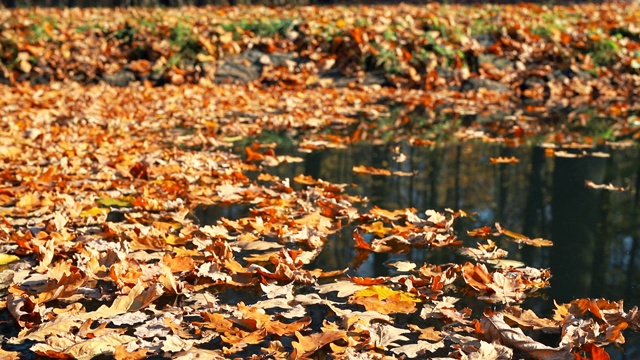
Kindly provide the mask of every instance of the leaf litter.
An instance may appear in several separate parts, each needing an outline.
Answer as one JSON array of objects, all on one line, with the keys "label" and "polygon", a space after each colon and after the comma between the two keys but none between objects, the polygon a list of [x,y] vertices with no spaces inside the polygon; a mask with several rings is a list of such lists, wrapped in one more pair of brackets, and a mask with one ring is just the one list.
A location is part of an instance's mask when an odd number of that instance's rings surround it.
[{"label": "leaf litter", "polygon": [[[158,63],[137,59],[125,66],[137,76],[159,71],[168,84],[160,89],[146,80],[124,87],[68,81],[78,70],[92,83],[103,68],[108,75],[124,69],[119,59],[145,37],[131,31],[130,18],[103,23],[119,36],[102,38],[99,31],[78,30],[65,12],[56,10],[42,27],[44,38],[32,39],[22,24],[29,19],[20,9],[4,13],[16,18],[3,32],[8,57],[16,44],[15,60],[0,69],[14,87],[1,86],[0,171],[0,309],[10,317],[0,356],[17,359],[26,352],[44,357],[89,359],[104,354],[120,359],[151,357],[264,358],[419,358],[427,356],[456,359],[537,358],[541,359],[606,358],[602,346],[625,344],[624,331],[640,331],[638,307],[625,310],[622,303],[599,299],[579,299],[556,305],[552,318],[539,317],[533,310],[522,308],[525,299],[549,286],[550,271],[508,261],[508,253],[497,245],[502,238],[523,246],[554,246],[548,239],[533,239],[497,225],[468,232],[484,241],[475,245],[459,237],[454,225],[467,214],[460,210],[367,208],[366,198],[348,193],[349,184],[335,184],[301,173],[290,179],[268,174],[269,168],[303,161],[300,157],[281,155],[271,143],[256,141],[236,150],[233,143],[272,131],[294,139],[302,154],[381,138],[389,131],[416,146],[436,146],[440,138],[424,129],[444,125],[432,117],[429,124],[416,125],[411,113],[402,113],[389,123],[383,101],[399,104],[428,117],[444,104],[453,115],[481,114],[501,108],[513,110],[520,100],[485,88],[467,93],[445,87],[446,81],[432,65],[448,57],[459,86],[470,77],[456,48],[468,53],[520,54],[510,60],[536,65],[517,71],[541,78],[551,78],[547,54],[581,54],[572,73],[594,72],[596,77],[567,76],[546,82],[547,89],[518,83],[518,76],[482,63],[477,77],[501,80],[534,101],[550,91],[548,104],[575,108],[590,102],[603,114],[629,115],[637,104],[624,104],[613,86],[600,62],[571,47],[614,40],[618,66],[613,68],[621,84],[634,80],[637,44],[629,34],[617,37],[576,31],[588,26],[562,17],[563,26],[550,32],[555,48],[545,48],[543,38],[526,28],[509,28],[489,50],[467,35],[454,39],[443,32],[424,29],[439,22],[437,4],[420,10],[402,5],[391,18],[384,7],[364,7],[364,21],[358,21],[350,8],[326,7],[327,17],[296,25],[299,43],[286,36],[260,39],[258,46],[270,53],[278,46],[305,54],[313,63],[303,66],[265,67],[256,83],[215,85],[206,63],[243,51],[254,34],[219,23],[230,14],[239,18],[271,14],[267,8],[221,10],[205,23],[217,33],[202,30],[194,68],[183,62],[164,67],[180,45],[157,41]],[[353,228],[354,268],[374,253],[404,253],[414,249],[454,249],[471,260],[460,264],[392,263],[399,275],[381,278],[348,277],[347,270],[317,269],[314,261],[334,233]],[[542,128],[531,117],[547,115],[547,107],[533,102],[508,121],[477,123],[453,130],[455,139],[480,139],[516,145]],[[363,86],[363,63],[343,54],[353,51],[364,59],[375,54],[374,68],[384,68],[393,87]],[[198,207],[242,206],[247,211],[203,224],[197,218]],[[638,33],[631,19],[614,6],[600,6],[614,30],[619,23],[631,34]],[[346,88],[330,87],[318,70],[334,65],[354,82]],[[57,69],[55,81],[34,87],[20,81],[45,69]],[[524,5],[510,8],[513,19],[538,19],[544,8]],[[413,174],[362,165],[352,169],[362,175],[409,176]],[[614,125],[616,137],[638,138],[638,127],[631,121]],[[412,61],[411,46],[418,48],[427,40],[438,55]],[[588,138],[560,131],[547,136],[562,146]],[[112,55],[80,58],[74,47],[90,53],[110,49]],[[98,22],[105,20],[101,11],[73,9]],[[551,344],[535,340],[538,332],[556,335]],[[472,300],[492,308],[483,312],[464,306]],[[571,113],[572,125],[589,123],[580,113]],[[513,164],[518,158],[490,158],[492,164]],[[395,48],[398,64],[379,56]],[[481,5],[470,15],[478,19],[491,10]],[[612,185],[585,184],[596,189],[623,190]],[[466,22],[456,11],[446,23]],[[30,62],[30,56],[41,56],[50,66]],[[537,53],[526,42],[540,41]],[[324,30],[336,28],[341,32],[321,35]],[[383,31],[393,22],[395,35]],[[138,10],[143,17],[159,10]],[[396,149],[398,164],[407,159]],[[557,148],[555,156],[572,155]],[[318,8],[301,8],[300,12],[316,12]],[[319,40],[331,34],[330,44]]]}]

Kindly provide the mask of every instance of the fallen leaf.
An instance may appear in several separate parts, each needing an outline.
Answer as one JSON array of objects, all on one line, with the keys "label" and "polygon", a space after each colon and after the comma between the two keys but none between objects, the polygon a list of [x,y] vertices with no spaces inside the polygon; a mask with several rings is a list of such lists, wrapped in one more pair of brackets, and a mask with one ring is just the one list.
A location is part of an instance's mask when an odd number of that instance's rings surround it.
[{"label": "fallen leaf", "polygon": [[519,163],[519,159],[515,157],[496,157],[498,158],[491,157],[490,160],[491,164],[495,165],[498,164],[514,164]]},{"label": "fallen leaf", "polygon": [[483,315],[480,321],[481,327],[484,332],[484,336],[491,341],[495,341],[519,351],[529,356],[544,360],[574,360],[574,356],[568,349],[560,348],[553,348],[536,341],[523,333],[521,329],[517,328],[512,328],[504,322],[504,318],[502,313],[493,313],[495,314]]}]

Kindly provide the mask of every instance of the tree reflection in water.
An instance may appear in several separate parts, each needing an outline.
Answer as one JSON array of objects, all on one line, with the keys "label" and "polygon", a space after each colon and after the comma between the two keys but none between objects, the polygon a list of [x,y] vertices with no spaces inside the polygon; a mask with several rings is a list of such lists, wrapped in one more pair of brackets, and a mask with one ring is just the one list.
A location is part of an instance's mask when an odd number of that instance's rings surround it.
[{"label": "tree reflection in water", "polygon": [[[588,156],[574,157],[545,156],[545,149],[540,147],[507,148],[483,143],[466,143],[435,149],[399,145],[400,151],[408,157],[402,164],[393,160],[396,155],[389,147],[361,145],[339,150],[332,149],[306,155],[306,163],[285,165],[272,170],[280,176],[291,178],[300,173],[310,174],[331,182],[355,184],[350,192],[370,198],[368,206],[376,205],[390,210],[414,206],[421,214],[427,209],[461,209],[475,214],[461,224],[461,237],[468,228],[500,223],[507,228],[530,236],[547,238],[555,241],[552,248],[522,248],[510,243],[499,244],[510,252],[509,258],[537,267],[550,267],[553,275],[551,288],[545,291],[549,297],[563,302],[578,297],[600,297],[625,300],[625,307],[640,305],[640,227],[638,199],[638,170],[640,163],[637,148],[608,149],[609,157]],[[456,254],[446,249],[428,250],[416,249],[407,254],[372,255],[365,264],[352,272],[360,276],[375,276],[395,274],[383,263],[390,260],[407,260],[432,263],[460,261]],[[327,244],[317,263],[333,269],[351,267],[354,254],[351,228],[347,228]],[[416,172],[412,177],[358,175],[350,171],[355,164]],[[585,180],[631,186],[630,191],[618,192],[590,189],[584,186]],[[521,161],[516,164],[491,165],[489,157],[514,156]]]},{"label": "tree reflection in water", "polygon": [[[422,215],[426,209],[442,210],[446,208],[461,209],[474,215],[461,221],[459,235],[463,238],[466,230],[499,222],[506,228],[534,238],[540,237],[554,240],[554,246],[547,248],[518,248],[516,244],[503,242],[498,245],[509,252],[509,259],[522,261],[531,266],[552,269],[551,288],[543,290],[547,300],[530,299],[528,305],[541,315],[548,316],[553,309],[553,298],[560,303],[583,297],[624,300],[626,309],[640,305],[640,156],[637,148],[607,149],[608,158],[590,155],[574,157],[546,156],[545,149],[538,147],[507,148],[483,143],[466,143],[438,148],[413,147],[403,143],[397,148],[408,158],[400,164],[393,159],[398,156],[387,146],[358,145],[343,149],[327,149],[303,155],[290,148],[289,154],[306,157],[304,163],[282,165],[267,170],[281,177],[292,178],[301,173],[335,183],[355,184],[348,191],[369,198],[368,206],[376,205],[389,210],[414,206]],[[449,249],[415,249],[405,254],[374,254],[355,269],[353,263],[355,252],[352,237],[353,227],[347,227],[330,239],[313,265],[328,270],[349,268],[352,275],[371,277],[396,274],[385,263],[392,260],[408,260],[417,263],[441,263],[466,261]],[[354,174],[351,170],[355,164],[416,173],[409,177],[386,177]],[[637,359],[640,342],[637,336],[627,339],[626,354],[615,354],[614,359]],[[629,191],[620,192],[590,189],[585,186],[585,180],[631,187]],[[491,165],[490,157],[515,156],[521,161],[515,164]],[[201,221],[211,223],[218,219],[207,219],[207,209],[200,209]],[[236,210],[228,210],[223,214],[216,212],[209,215],[216,217],[236,214]],[[472,247],[475,239],[466,239],[465,244]],[[278,149],[278,155],[285,155],[288,149]]]}]

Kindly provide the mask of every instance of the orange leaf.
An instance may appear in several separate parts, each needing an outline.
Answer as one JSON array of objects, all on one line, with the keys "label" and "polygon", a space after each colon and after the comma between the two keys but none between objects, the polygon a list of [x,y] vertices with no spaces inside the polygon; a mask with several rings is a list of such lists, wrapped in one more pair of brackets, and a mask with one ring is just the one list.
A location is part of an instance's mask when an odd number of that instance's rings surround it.
[{"label": "orange leaf", "polygon": [[377,168],[360,165],[361,166],[353,166],[352,170],[354,173],[361,174],[369,174],[374,175],[389,176],[391,175],[391,171],[384,169]]},{"label": "orange leaf", "polygon": [[329,331],[318,333],[314,333],[308,336],[303,336],[300,332],[296,331],[295,334],[298,340],[291,343],[294,348],[292,355],[292,358],[297,359],[302,359],[310,356],[325,345],[329,344],[341,339],[345,339],[346,341],[347,336],[346,332],[341,330],[337,331]]},{"label": "orange leaf", "polygon": [[496,164],[512,164],[519,163],[519,159],[515,157],[496,157],[498,158],[491,157],[490,160],[491,164],[495,165]]},{"label": "orange leaf", "polygon": [[370,245],[370,244],[366,242],[362,236],[356,231],[354,231],[354,239],[356,243],[356,247],[367,250],[373,250]]},{"label": "orange leaf", "polygon": [[[602,348],[597,347],[594,343],[590,343],[585,345],[579,353],[574,353],[575,360],[610,360],[610,357],[606,351]],[[580,355],[582,353],[584,357]]]},{"label": "orange leaf", "polygon": [[481,291],[490,289],[489,284],[494,283],[485,265],[483,264],[473,264],[468,262],[463,265],[462,270],[463,277],[466,283],[470,286],[477,290]]},{"label": "orange leaf", "polygon": [[247,156],[247,157],[246,161],[249,162],[260,161],[264,160],[264,156],[262,153],[255,151],[250,147],[246,146],[245,149]]}]

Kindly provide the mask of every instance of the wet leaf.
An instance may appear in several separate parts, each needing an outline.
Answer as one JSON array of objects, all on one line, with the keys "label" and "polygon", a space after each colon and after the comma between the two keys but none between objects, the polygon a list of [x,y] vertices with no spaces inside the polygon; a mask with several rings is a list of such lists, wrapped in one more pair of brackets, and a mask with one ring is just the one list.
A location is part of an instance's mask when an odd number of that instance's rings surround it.
[{"label": "wet leaf", "polygon": [[507,236],[510,240],[515,242],[519,244],[524,244],[533,246],[537,247],[550,246],[554,245],[552,241],[540,238],[532,239],[529,238],[524,235],[508,230],[502,228],[498,222],[495,225],[499,233]]},{"label": "wet leaf", "polygon": [[0,253],[0,265],[4,265],[20,260],[20,258],[14,255]]},{"label": "wet leaf", "polygon": [[486,337],[493,341],[497,341],[506,346],[511,347],[528,355],[537,358],[547,360],[571,360],[575,357],[570,353],[568,349],[560,348],[552,348],[534,340],[526,335],[518,328],[512,328],[504,322],[502,313],[497,313],[483,316],[480,323]]}]

